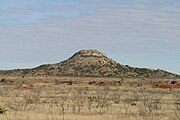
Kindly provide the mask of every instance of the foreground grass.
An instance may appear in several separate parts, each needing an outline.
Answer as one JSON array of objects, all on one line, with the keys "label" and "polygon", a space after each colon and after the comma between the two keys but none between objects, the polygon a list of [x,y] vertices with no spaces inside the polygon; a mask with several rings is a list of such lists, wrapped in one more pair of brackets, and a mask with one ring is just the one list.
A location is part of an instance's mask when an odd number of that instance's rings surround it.
[{"label": "foreground grass", "polygon": [[[108,81],[115,80],[114,78],[83,78],[83,80],[80,78],[61,78],[61,79],[53,77],[51,78],[13,78],[6,78],[9,82],[0,83],[0,105],[4,107],[5,113],[0,114],[0,120],[162,120],[180,120],[180,94],[178,90],[171,90],[173,91],[152,88],[147,86],[148,85],[136,87],[131,85],[113,86],[99,86],[86,84],[90,81],[100,81],[104,80]],[[65,81],[69,80],[74,82],[60,82],[64,80]],[[129,82],[139,81],[130,79]]]}]

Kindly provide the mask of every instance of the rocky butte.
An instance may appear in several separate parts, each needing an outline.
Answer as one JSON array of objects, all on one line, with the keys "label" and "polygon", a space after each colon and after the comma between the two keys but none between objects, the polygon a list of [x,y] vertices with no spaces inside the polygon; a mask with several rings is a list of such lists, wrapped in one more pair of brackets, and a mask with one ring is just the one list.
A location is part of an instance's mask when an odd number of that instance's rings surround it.
[{"label": "rocky butte", "polygon": [[157,70],[145,68],[138,68],[120,64],[109,58],[106,55],[99,51],[95,50],[81,50],[73,55],[73,56],[66,60],[55,64],[48,64],[39,66],[35,68],[29,69],[20,69],[5,71],[0,71],[0,75],[9,76],[69,76],[90,77],[124,77],[135,78],[139,77],[144,78],[175,78],[180,77],[180,76],[163,70],[157,69]]}]

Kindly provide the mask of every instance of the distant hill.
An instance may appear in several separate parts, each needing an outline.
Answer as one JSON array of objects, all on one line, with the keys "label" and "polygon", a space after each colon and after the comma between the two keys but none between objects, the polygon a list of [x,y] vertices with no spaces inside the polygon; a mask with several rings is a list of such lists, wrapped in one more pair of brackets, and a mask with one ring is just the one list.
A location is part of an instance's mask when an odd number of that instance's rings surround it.
[{"label": "distant hill", "polygon": [[59,63],[42,65],[38,67],[30,69],[20,69],[4,71],[0,71],[0,75],[21,76],[67,76],[94,77],[144,77],[151,78],[149,77],[168,78],[173,78],[180,77],[180,76],[160,69],[154,70],[146,68],[141,68],[131,67],[127,65],[124,65],[120,64],[109,58],[104,54],[103,53],[96,50],[81,50],[68,59]]}]

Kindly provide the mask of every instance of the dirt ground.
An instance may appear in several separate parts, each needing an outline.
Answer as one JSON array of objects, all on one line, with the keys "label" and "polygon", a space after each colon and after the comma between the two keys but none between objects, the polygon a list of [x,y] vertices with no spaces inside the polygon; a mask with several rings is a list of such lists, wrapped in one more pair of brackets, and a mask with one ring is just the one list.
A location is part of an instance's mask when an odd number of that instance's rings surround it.
[{"label": "dirt ground", "polygon": [[[64,77],[6,77],[0,76],[0,120],[180,120],[180,91],[178,87],[171,87],[174,86],[178,86],[180,79],[172,79],[138,78],[92,78]],[[165,85],[169,87],[159,87]]]}]

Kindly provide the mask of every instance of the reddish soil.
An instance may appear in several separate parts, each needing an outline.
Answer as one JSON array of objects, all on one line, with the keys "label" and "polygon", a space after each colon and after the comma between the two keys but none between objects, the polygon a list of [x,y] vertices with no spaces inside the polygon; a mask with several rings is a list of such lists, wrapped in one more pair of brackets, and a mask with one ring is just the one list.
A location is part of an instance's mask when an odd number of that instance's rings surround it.
[{"label": "reddish soil", "polygon": [[160,83],[155,85],[155,87],[160,88],[167,89],[180,88],[180,82],[173,82],[169,83]]}]

